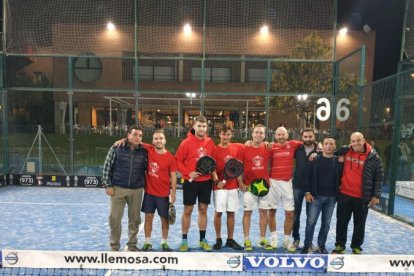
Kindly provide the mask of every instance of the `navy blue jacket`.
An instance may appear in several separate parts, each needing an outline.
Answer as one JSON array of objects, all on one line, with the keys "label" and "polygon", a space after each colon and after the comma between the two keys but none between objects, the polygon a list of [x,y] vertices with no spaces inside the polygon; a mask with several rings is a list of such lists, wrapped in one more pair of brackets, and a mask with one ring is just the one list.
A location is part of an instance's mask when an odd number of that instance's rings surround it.
[{"label": "navy blue jacket", "polygon": [[115,148],[116,154],[114,164],[112,170],[112,184],[118,186],[125,188],[133,189],[142,188],[145,186],[145,173],[147,166],[148,154],[146,149],[141,145],[136,149],[132,149],[126,144],[125,146]]},{"label": "navy blue jacket", "polygon": [[293,188],[304,190],[306,185],[305,184],[305,168],[307,164],[309,162],[308,158],[310,154],[315,153],[317,148],[317,144],[318,143],[314,142],[314,150],[309,153],[309,155],[306,154],[305,147],[306,146],[302,145],[295,151],[295,169],[292,181],[293,185]]}]

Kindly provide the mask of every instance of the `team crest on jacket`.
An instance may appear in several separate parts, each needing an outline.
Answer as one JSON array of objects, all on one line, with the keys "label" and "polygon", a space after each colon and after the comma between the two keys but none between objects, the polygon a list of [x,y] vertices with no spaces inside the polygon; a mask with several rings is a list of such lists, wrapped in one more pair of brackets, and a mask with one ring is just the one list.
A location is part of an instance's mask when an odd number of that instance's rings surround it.
[{"label": "team crest on jacket", "polygon": [[225,155],[224,161],[225,163],[229,160],[233,158],[231,155],[227,155],[226,157]]},{"label": "team crest on jacket", "polygon": [[207,150],[203,147],[201,147],[197,149],[197,153],[200,158],[206,155],[207,155]]},{"label": "team crest on jacket", "polygon": [[252,158],[253,163],[256,167],[260,167],[261,166],[263,162],[263,158],[260,156],[258,155]]},{"label": "team crest on jacket", "polygon": [[151,164],[150,162],[150,167],[151,173],[156,174],[157,174],[158,170],[159,170],[159,166],[156,162],[152,162]]}]

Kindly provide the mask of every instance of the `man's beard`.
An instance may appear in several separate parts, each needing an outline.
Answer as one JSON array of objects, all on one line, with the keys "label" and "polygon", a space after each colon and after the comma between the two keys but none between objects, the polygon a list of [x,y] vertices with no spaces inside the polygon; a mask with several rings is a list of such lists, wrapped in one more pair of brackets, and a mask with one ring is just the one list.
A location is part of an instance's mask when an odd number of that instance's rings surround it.
[{"label": "man's beard", "polygon": [[309,146],[313,145],[313,141],[305,141],[303,142],[305,146]]}]

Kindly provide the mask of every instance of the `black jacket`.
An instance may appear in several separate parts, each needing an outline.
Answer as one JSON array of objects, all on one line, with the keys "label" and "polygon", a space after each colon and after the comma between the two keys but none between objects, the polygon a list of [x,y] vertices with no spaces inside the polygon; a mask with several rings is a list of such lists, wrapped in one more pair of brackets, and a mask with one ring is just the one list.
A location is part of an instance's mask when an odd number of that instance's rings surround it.
[{"label": "black jacket", "polygon": [[306,186],[305,181],[305,168],[307,164],[309,162],[308,158],[310,154],[315,153],[317,148],[317,144],[318,143],[314,142],[314,150],[312,151],[307,155],[305,150],[305,146],[301,145],[295,152],[294,157],[295,155],[295,168],[293,177],[292,181],[293,185],[293,188],[304,190]]},{"label": "black jacket", "polygon": [[[362,180],[363,198],[363,202],[364,206],[368,205],[372,197],[381,198],[381,187],[383,182],[384,174],[382,162],[380,157],[378,153],[372,148],[368,144],[364,144],[365,150],[371,149],[366,159],[364,164]],[[338,151],[339,155],[344,155],[350,150],[351,150],[349,146],[342,146]]]},{"label": "black jacket", "polygon": [[[306,179],[305,184],[306,182],[305,192],[309,192],[311,193],[313,197],[317,197],[319,193],[318,186],[318,176],[317,172],[321,161],[322,155],[319,155],[315,157],[313,161],[309,161],[306,167]],[[335,161],[335,182],[336,190],[335,197],[337,197],[340,185],[342,169],[342,163],[339,162],[337,156],[333,156],[333,157]]]}]

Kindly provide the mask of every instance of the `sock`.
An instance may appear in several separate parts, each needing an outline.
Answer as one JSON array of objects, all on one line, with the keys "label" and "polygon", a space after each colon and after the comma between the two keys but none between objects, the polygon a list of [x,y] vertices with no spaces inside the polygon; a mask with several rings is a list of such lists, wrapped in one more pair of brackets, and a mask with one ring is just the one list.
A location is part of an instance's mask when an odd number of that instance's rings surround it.
[{"label": "sock", "polygon": [[162,239],[161,242],[161,244],[167,243],[167,240],[166,239]]},{"label": "sock", "polygon": [[151,244],[151,237],[146,237],[145,239],[147,244]]},{"label": "sock", "polygon": [[271,232],[271,236],[273,239],[277,239],[277,232],[275,231],[273,232]]},{"label": "sock", "polygon": [[260,241],[265,240],[265,237],[260,237]]},{"label": "sock", "polygon": [[246,236],[244,238],[245,241],[249,240],[249,238],[250,237]]},{"label": "sock", "polygon": [[290,235],[284,235],[284,242],[289,242]]},{"label": "sock", "polygon": [[203,241],[205,239],[206,231],[207,230],[201,230],[199,231],[200,233],[200,241]]},{"label": "sock", "polygon": [[187,234],[182,234],[182,239],[188,240],[187,239]]}]

